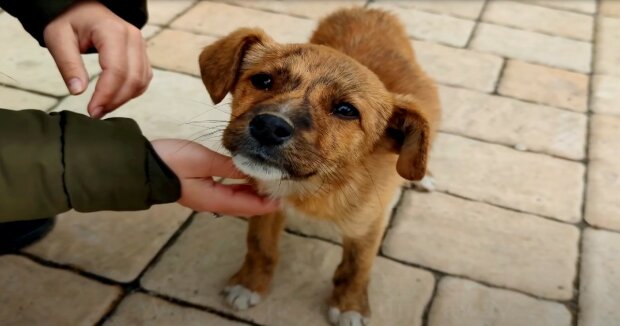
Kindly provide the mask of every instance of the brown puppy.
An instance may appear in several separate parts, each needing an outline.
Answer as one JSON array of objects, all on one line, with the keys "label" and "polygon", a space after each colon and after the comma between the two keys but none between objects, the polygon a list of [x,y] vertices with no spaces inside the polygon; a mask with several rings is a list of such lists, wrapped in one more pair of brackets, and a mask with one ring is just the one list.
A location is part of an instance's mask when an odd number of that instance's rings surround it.
[{"label": "brown puppy", "polygon": [[297,214],[334,223],[342,234],[343,258],[333,277],[334,290],[329,301],[329,318],[332,323],[344,325],[366,325],[370,312],[367,290],[371,267],[378,250],[394,198],[398,196],[403,179],[420,180],[425,176],[429,148],[439,120],[440,108],[436,87],[417,64],[408,38],[396,17],[382,11],[358,8],[338,11],[323,20],[308,44],[277,44],[260,29],[241,29],[207,47],[200,56],[202,78],[214,102],[219,103],[229,91],[233,95],[232,118],[224,134],[224,146],[230,151],[237,167],[253,178],[260,191],[282,199],[282,212],[250,219],[247,239],[248,251],[243,266],[232,278],[225,292],[227,302],[237,309],[245,309],[257,304],[268,291],[278,259],[278,239],[288,214]]}]

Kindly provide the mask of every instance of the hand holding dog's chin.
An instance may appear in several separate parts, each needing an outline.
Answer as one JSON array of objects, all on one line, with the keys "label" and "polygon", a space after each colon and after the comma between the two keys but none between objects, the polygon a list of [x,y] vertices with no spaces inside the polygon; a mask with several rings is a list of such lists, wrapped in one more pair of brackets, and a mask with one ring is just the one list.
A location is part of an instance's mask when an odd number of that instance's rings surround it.
[{"label": "hand holding dog's chin", "polygon": [[152,70],[146,52],[146,44],[139,29],[122,19],[98,1],[87,0],[75,2],[63,13],[48,24],[44,30],[44,38],[45,44],[55,61],[69,91],[73,95],[81,94],[87,88],[89,77],[80,55],[93,48],[99,53],[99,61],[102,71],[87,109],[90,115],[95,118],[100,118],[132,99],[142,94],[146,89],[152,78]]},{"label": "hand holding dog's chin", "polygon": [[197,211],[248,217],[267,214],[276,211],[279,207],[279,203],[270,199],[260,196],[250,185],[224,185],[214,181],[212,177],[220,177],[238,179],[246,178],[243,174],[237,170],[229,157],[216,153],[197,143],[185,140],[169,139],[152,141],[153,147],[157,153],[178,177],[181,183],[181,197],[178,202],[183,205]]}]

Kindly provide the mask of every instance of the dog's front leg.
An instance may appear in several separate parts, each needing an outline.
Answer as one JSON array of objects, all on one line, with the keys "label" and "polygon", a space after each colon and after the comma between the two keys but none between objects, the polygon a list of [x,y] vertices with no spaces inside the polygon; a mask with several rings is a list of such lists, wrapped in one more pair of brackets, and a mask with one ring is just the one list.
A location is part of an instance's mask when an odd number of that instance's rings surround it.
[{"label": "dog's front leg", "polygon": [[329,309],[328,316],[331,323],[337,325],[358,325],[360,326],[369,324],[370,310],[368,295],[368,287],[372,265],[376,255],[381,238],[383,227],[372,228],[369,233],[362,237],[357,238],[343,237],[343,258],[336,271],[333,279],[334,289],[329,304]]},{"label": "dog's front leg", "polygon": [[255,217],[250,219],[247,237],[247,252],[244,263],[239,271],[232,277],[223,293],[225,297],[226,302],[236,309],[242,310],[247,309],[259,303],[261,299],[268,291],[278,259],[278,241],[284,225],[284,216],[280,213],[271,214],[259,217]]}]

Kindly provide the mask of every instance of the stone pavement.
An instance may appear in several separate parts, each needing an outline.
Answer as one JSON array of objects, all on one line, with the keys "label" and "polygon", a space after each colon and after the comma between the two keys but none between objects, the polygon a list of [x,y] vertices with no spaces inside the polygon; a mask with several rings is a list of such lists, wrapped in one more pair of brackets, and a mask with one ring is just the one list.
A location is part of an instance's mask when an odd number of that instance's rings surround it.
[{"label": "stone pavement", "polygon": [[[214,107],[198,77],[197,57],[201,48],[238,27],[261,26],[280,42],[303,42],[311,33],[318,18],[341,6],[360,5],[387,9],[397,14],[405,24],[422,66],[439,82],[445,119],[433,151],[430,168],[437,181],[437,191],[426,195],[406,189],[394,213],[374,268],[371,289],[374,325],[545,325],[620,325],[620,86],[620,0],[544,0],[500,1],[494,0],[308,1],[240,0],[220,1],[150,0],[151,19],[144,32],[155,71],[150,90],[110,116],[126,116],[138,120],[148,138],[179,137],[197,140],[219,151],[222,125],[227,120],[228,102]],[[227,278],[242,262],[246,221],[230,217],[218,219],[171,204],[136,213],[63,214],[54,230],[42,241],[20,252],[0,257],[0,323],[4,325],[327,325],[324,301],[330,290],[332,273],[341,256],[337,238],[323,226],[293,221],[282,241],[282,258],[270,296],[260,305],[246,312],[231,311],[217,295]],[[36,45],[10,15],[0,13],[0,107],[15,109],[67,110],[84,111],[99,71],[96,55],[85,57],[92,79],[91,86],[84,96],[70,98],[47,52]]]}]

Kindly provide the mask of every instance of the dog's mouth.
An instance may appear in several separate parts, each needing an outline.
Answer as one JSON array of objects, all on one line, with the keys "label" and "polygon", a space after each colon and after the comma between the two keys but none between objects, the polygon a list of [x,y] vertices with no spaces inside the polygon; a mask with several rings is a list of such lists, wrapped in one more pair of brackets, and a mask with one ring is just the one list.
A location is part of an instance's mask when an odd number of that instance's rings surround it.
[{"label": "dog's mouth", "polygon": [[237,153],[232,155],[233,162],[238,169],[245,174],[255,179],[265,181],[290,180],[303,180],[313,176],[318,173],[314,171],[307,173],[300,173],[290,168],[285,167],[282,163],[263,153]]},{"label": "dog's mouth", "polygon": [[287,179],[291,176],[285,169],[279,166],[265,155],[251,153],[246,153],[244,154],[237,154],[233,155],[233,162],[240,171],[253,178],[260,180],[270,181],[277,180]]}]

